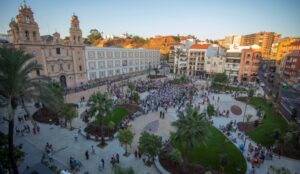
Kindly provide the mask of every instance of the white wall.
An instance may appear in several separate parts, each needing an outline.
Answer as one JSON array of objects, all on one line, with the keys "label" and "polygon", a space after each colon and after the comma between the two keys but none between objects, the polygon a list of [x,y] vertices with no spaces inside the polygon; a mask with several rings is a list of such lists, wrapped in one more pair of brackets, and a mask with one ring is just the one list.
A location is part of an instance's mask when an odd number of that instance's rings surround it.
[{"label": "white wall", "polygon": [[125,74],[127,73],[140,71],[148,69],[150,64],[152,68],[157,67],[160,63],[160,54],[159,50],[134,49],[114,48],[85,47],[85,54],[86,62],[87,76],[88,80],[102,78],[117,75]]}]

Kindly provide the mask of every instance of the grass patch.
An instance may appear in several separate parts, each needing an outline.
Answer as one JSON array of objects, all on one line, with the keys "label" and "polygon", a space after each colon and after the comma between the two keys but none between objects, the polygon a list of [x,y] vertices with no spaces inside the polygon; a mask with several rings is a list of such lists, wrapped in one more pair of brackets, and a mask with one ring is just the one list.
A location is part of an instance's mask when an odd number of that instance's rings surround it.
[{"label": "grass patch", "polygon": [[112,111],[112,115],[108,117],[105,117],[104,119],[104,123],[107,124],[111,121],[112,121],[117,125],[119,125],[123,119],[125,117],[129,115],[129,112],[122,108],[118,107],[117,107]]},{"label": "grass patch", "polygon": [[[246,162],[242,154],[237,147],[234,146],[220,131],[215,128],[211,126],[210,128],[211,132],[211,134],[206,143],[206,145],[199,145],[197,146],[192,150],[188,154],[190,162],[200,164],[216,170],[219,170],[221,165],[220,162],[220,155],[223,154],[227,154],[227,165],[223,168],[225,169],[225,173],[235,174],[246,173]],[[182,146],[179,144],[175,146],[182,151]]]},{"label": "grass patch", "polygon": [[260,107],[261,109],[265,111],[265,116],[260,125],[255,129],[246,133],[251,139],[257,143],[261,144],[264,146],[269,147],[274,144],[274,140],[272,136],[274,132],[276,129],[280,129],[281,133],[284,133],[288,125],[285,119],[278,113],[274,110],[274,107],[267,103],[265,99],[258,97],[253,97],[250,102],[250,104],[256,108]]}]

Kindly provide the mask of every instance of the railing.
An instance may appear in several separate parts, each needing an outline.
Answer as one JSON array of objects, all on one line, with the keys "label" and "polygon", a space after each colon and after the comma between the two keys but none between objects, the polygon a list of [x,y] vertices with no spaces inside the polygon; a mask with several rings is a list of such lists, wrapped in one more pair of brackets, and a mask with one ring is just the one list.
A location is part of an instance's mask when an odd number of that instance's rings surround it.
[{"label": "railing", "polygon": [[114,76],[107,77],[93,80],[89,81],[85,84],[71,88],[69,88],[65,89],[65,95],[66,95],[78,92],[83,91],[100,86],[107,85],[105,84],[110,84],[119,81],[126,80],[132,77],[142,75],[150,72],[148,71],[150,70],[144,70],[142,71],[130,73]]}]

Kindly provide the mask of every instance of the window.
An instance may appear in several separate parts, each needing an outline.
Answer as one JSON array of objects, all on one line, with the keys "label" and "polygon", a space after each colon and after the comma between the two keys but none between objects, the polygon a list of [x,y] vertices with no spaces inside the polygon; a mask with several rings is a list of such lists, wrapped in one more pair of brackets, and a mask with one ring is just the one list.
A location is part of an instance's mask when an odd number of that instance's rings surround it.
[{"label": "window", "polygon": [[56,48],[56,54],[59,55],[61,54],[61,52],[60,48]]},{"label": "window", "polygon": [[36,75],[39,76],[40,76],[40,70],[36,70]]},{"label": "window", "polygon": [[34,30],[33,35],[33,40],[36,40],[36,32]]},{"label": "window", "polygon": [[29,40],[29,33],[26,29],[25,34],[25,36],[26,40]]},{"label": "window", "polygon": [[249,65],[249,61],[246,61],[246,65]]},{"label": "window", "polygon": [[89,69],[93,69],[92,70],[96,68],[96,66],[95,62],[89,62],[88,67],[89,65]]},{"label": "window", "polygon": [[123,60],[122,62],[122,66],[127,66],[127,60]]},{"label": "window", "polygon": [[98,68],[102,69],[105,68],[105,61],[99,61],[98,64]]},{"label": "window", "polygon": [[54,65],[51,65],[51,71],[54,72]]},{"label": "window", "polygon": [[71,68],[70,64],[68,64],[68,70],[72,69]]},{"label": "window", "polygon": [[25,22],[28,23],[30,22],[30,20],[29,16],[26,16],[25,18]]},{"label": "window", "polygon": [[74,43],[76,41],[76,37],[74,35],[73,37]]},{"label": "window", "polygon": [[83,66],[79,65],[79,71],[82,71],[82,67]]},{"label": "window", "polygon": [[99,78],[104,78],[105,76],[105,71],[100,71],[99,74]]},{"label": "window", "polygon": [[78,35],[78,42],[80,42],[80,37]]}]

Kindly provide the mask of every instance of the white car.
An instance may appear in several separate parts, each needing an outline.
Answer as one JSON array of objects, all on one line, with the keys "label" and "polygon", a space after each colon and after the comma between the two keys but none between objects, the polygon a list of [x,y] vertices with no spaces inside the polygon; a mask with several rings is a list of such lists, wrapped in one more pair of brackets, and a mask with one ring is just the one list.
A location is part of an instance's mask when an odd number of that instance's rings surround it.
[{"label": "white car", "polygon": [[264,83],[260,83],[260,86],[263,87],[266,85]]}]

